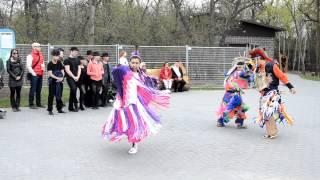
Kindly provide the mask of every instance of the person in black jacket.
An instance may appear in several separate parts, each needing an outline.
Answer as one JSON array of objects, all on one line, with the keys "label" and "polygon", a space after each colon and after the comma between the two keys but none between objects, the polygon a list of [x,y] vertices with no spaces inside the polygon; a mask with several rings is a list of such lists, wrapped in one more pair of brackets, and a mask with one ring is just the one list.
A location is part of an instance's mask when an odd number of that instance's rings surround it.
[{"label": "person in black jacket", "polygon": [[24,69],[23,65],[19,57],[19,53],[17,49],[12,49],[10,55],[9,59],[7,61],[7,71],[9,75],[9,80],[8,85],[10,89],[10,100],[13,113],[14,112],[21,111],[19,107],[20,107],[20,99],[21,91],[23,83],[23,79]]},{"label": "person in black jacket", "polygon": [[59,50],[55,49],[51,51],[52,59],[48,64],[47,66],[48,78],[49,91],[48,98],[48,109],[49,115],[54,115],[52,111],[53,109],[53,100],[55,97],[56,101],[56,106],[58,113],[66,113],[61,109],[63,108],[61,87],[63,83],[64,75],[64,67],[61,61],[59,61],[59,54],[60,54]]},{"label": "person in black jacket", "polygon": [[174,92],[178,92],[176,91],[182,92],[184,87],[186,83],[183,79],[183,74],[182,70],[179,66],[180,63],[177,60],[174,65],[171,69],[172,69],[172,74],[173,84]]},{"label": "person in black jacket", "polygon": [[113,68],[110,62],[109,61],[109,55],[106,51],[106,53],[103,53],[101,57],[102,57],[102,60],[104,71],[102,83],[102,88],[101,99],[102,103],[101,105],[102,107],[106,106],[106,105],[110,100],[110,102],[114,101],[112,100],[113,98],[110,93],[110,88],[112,88],[112,86],[113,78],[111,73]]}]

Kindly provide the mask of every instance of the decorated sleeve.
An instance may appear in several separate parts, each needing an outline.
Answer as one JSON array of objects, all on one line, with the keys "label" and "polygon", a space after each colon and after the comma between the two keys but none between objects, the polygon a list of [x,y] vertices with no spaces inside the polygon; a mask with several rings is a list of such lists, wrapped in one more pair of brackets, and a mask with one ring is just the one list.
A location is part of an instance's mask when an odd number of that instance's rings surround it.
[{"label": "decorated sleeve", "polygon": [[289,89],[293,88],[292,84],[290,83],[286,75],[279,69],[278,65],[275,64],[273,67],[273,70],[276,77],[279,78],[280,81],[286,85]]}]

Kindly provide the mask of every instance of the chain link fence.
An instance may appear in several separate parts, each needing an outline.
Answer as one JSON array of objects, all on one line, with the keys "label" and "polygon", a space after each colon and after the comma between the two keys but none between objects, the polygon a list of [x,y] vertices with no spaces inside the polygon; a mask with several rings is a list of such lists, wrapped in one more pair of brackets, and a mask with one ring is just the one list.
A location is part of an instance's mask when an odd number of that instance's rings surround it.
[{"label": "chain link fence", "polygon": [[[184,64],[186,68],[193,87],[197,86],[198,87],[206,86],[215,87],[222,87],[225,72],[230,68],[234,57],[236,57],[243,54],[247,49],[242,47],[204,47],[182,46],[139,46],[139,51],[144,61],[149,69],[161,68],[164,62],[168,62],[172,65],[175,61],[180,61]],[[128,57],[134,51],[135,47],[131,45],[53,45],[49,44],[41,46],[43,54],[45,58],[46,65],[51,59],[50,53],[53,48],[63,48],[66,58],[69,54],[70,47],[75,46],[80,50],[80,55],[85,56],[87,50],[97,51],[101,53],[108,52],[110,57],[110,62],[115,66],[118,62],[120,50],[124,50],[128,53]],[[20,56],[25,66],[26,63],[26,57],[31,51],[31,45],[27,44],[17,44],[16,48],[19,50]],[[47,73],[45,73],[44,81],[43,85],[47,85]],[[25,85],[29,86],[29,84],[24,77]],[[4,82],[7,82],[7,74]]]}]

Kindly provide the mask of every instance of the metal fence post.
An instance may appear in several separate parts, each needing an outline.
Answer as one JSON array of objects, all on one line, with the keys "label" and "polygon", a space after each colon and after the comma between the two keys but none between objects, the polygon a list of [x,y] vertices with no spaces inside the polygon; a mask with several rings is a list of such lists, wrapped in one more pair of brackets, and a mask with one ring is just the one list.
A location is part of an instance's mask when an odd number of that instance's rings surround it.
[{"label": "metal fence post", "polygon": [[50,60],[50,48],[51,46],[49,42],[47,45],[47,54],[48,52],[47,57],[47,61],[49,64]]},{"label": "metal fence post", "polygon": [[188,50],[189,52],[189,47],[187,44],[185,49],[186,51],[186,67],[187,75],[189,72],[189,55]]},{"label": "metal fence post", "polygon": [[116,64],[119,64],[119,44],[116,44]]}]

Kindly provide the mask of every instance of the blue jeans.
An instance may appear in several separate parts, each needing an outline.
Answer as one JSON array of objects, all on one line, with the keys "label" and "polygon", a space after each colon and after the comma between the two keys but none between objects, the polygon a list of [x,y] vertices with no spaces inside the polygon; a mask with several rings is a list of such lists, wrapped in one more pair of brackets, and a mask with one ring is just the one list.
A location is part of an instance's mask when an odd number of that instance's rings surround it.
[{"label": "blue jeans", "polygon": [[39,75],[35,76],[32,76],[30,82],[29,100],[29,106],[33,106],[34,105],[33,100],[34,102],[34,96],[36,93],[36,105],[39,106],[41,105],[41,96],[42,82],[42,78],[43,80],[42,76],[38,76]]}]

